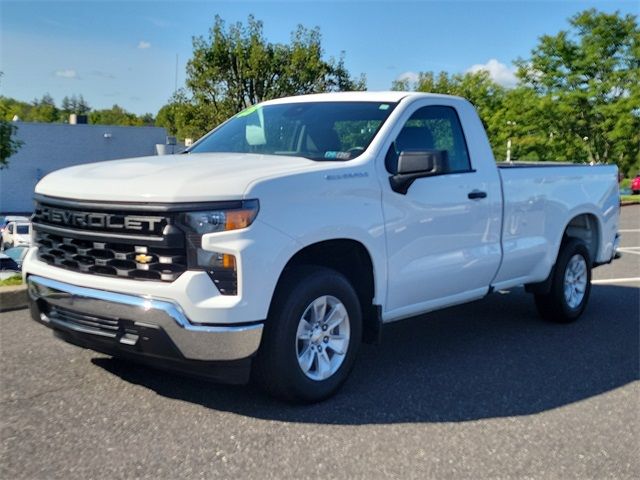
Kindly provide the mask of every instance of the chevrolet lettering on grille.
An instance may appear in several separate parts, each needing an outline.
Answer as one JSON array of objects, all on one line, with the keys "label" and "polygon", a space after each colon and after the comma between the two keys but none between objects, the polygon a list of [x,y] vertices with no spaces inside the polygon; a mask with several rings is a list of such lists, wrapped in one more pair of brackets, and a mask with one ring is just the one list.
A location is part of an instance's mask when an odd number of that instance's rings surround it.
[{"label": "chevrolet lettering on grille", "polygon": [[164,219],[163,217],[122,215],[105,213],[76,211],[53,208],[42,206],[40,213],[40,218],[50,223],[55,223],[70,226],[100,229],[118,229],[154,232],[157,225],[161,224]]}]

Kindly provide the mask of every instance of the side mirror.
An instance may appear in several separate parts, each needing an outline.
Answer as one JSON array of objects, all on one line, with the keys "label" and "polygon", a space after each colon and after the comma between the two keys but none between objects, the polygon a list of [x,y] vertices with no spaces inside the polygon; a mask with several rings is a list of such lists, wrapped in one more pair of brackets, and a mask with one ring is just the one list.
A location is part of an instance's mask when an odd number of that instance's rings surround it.
[{"label": "side mirror", "polygon": [[397,193],[406,194],[413,181],[420,178],[446,173],[449,169],[447,151],[445,150],[427,150],[423,151],[402,151],[399,155],[396,174],[390,177],[391,188]]}]

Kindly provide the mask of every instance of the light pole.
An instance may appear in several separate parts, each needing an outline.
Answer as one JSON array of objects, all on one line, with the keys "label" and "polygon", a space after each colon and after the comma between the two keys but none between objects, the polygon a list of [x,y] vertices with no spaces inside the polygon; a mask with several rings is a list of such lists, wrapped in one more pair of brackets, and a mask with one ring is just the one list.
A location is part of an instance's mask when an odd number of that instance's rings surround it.
[{"label": "light pole", "polygon": [[[511,128],[509,128],[509,137],[507,141],[507,147],[506,162],[511,162],[511,144],[512,146],[511,137]],[[508,127],[511,127],[516,125],[515,121],[508,120],[506,123]]]}]

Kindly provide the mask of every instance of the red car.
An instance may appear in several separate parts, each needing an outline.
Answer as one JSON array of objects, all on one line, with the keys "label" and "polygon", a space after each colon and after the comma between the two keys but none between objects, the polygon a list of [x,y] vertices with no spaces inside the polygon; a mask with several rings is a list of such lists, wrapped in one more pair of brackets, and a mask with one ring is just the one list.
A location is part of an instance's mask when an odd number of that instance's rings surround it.
[{"label": "red car", "polygon": [[636,176],[631,183],[631,189],[633,194],[640,194],[640,174],[636,175]]}]

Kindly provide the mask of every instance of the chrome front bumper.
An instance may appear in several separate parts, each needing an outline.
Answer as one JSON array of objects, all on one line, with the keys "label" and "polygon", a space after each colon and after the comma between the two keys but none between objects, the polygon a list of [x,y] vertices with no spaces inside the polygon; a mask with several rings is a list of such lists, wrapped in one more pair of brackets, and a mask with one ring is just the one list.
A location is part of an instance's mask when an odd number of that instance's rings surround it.
[{"label": "chrome front bumper", "polygon": [[32,315],[37,320],[56,330],[64,331],[124,348],[133,349],[144,355],[146,342],[153,337],[155,330],[168,338],[184,359],[203,361],[233,361],[247,358],[255,354],[260,344],[263,328],[262,322],[238,326],[217,326],[195,325],[190,322],[177,304],[167,300],[123,294],[77,286],[30,274],[27,279]]}]

